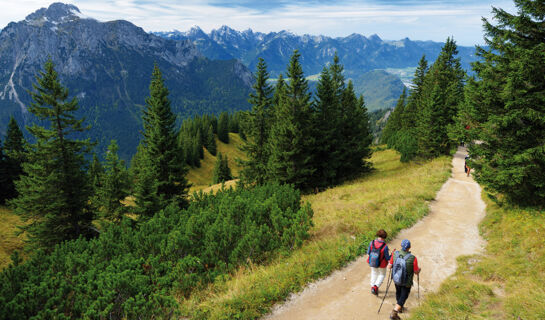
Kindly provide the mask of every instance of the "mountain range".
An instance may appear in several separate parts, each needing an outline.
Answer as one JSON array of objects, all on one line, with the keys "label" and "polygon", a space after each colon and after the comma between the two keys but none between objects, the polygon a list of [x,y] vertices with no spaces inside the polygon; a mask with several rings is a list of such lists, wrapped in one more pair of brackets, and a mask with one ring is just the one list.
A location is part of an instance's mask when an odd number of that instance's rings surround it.
[{"label": "mountain range", "polygon": [[36,121],[26,108],[32,102],[29,93],[37,75],[49,56],[55,64],[61,83],[69,89],[70,97],[77,96],[80,107],[77,116],[84,116],[88,124],[92,125],[89,137],[98,142],[99,153],[105,150],[111,139],[118,139],[121,157],[128,159],[135,151],[140,138],[141,122],[141,111],[149,94],[149,85],[154,64],[159,66],[166,84],[170,91],[169,96],[173,110],[181,119],[194,114],[215,113],[249,108],[247,100],[252,82],[252,76],[247,67],[235,59],[212,60],[203,55],[191,41],[167,39],[149,33],[129,22],[122,20],[103,22],[84,16],[76,6],[55,2],[47,8],[42,8],[29,15],[22,21],[9,23],[0,33],[0,132],[4,132],[10,116],[15,116],[21,126]]},{"label": "mountain range", "polygon": [[[284,72],[294,50],[298,49],[301,55],[301,60],[305,74],[310,76],[320,73],[323,67],[332,61],[333,57],[336,51],[345,68],[345,72],[348,77],[355,78],[365,72],[377,69],[401,69],[417,66],[420,59],[424,54],[430,63],[436,59],[444,43],[429,41],[414,41],[407,38],[395,41],[383,40],[376,34],[368,37],[355,33],[345,37],[331,37],[320,35],[297,35],[287,31],[263,33],[250,30],[238,31],[226,26],[205,33],[200,27],[196,26],[187,31],[154,32],[154,34],[168,39],[189,40],[208,58],[221,60],[236,58],[254,71],[259,57],[265,58],[271,76],[275,77]],[[457,46],[462,66],[465,70],[470,70],[470,63],[476,60],[474,47]]]}]

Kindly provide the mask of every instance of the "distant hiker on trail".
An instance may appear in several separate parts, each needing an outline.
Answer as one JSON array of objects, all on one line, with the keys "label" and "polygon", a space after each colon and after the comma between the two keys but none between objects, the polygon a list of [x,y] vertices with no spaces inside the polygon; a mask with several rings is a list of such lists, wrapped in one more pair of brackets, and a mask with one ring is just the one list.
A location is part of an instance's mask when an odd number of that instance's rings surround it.
[{"label": "distant hiker on trail", "polygon": [[471,168],[469,167],[468,163],[469,157],[470,159],[469,155],[466,155],[465,157],[465,161],[464,166],[465,172],[469,178]]},{"label": "distant hiker on trail", "polygon": [[368,257],[367,261],[371,268],[371,293],[378,296],[378,289],[381,285],[386,275],[386,268],[390,259],[389,249],[385,241],[387,234],[385,230],[381,229],[376,233],[376,239],[371,241],[368,247],[367,253]]},{"label": "distant hiker on trail", "polygon": [[392,279],[394,282],[396,289],[396,304],[390,315],[390,319],[395,320],[401,319],[397,314],[401,312],[413,285],[413,278],[414,274],[419,274],[421,270],[418,266],[417,258],[410,252],[411,244],[409,240],[404,239],[401,244],[401,251],[395,251],[390,260],[388,268],[392,268]]}]

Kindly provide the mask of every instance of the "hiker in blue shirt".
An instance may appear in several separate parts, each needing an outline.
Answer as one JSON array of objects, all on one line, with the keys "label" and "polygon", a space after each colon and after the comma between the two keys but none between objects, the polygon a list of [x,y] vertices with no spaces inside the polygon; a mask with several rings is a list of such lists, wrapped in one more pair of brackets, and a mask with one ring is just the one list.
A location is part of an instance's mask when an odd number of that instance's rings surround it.
[{"label": "hiker in blue shirt", "polygon": [[417,258],[410,252],[411,244],[408,239],[404,239],[401,244],[401,251],[394,252],[391,258],[388,268],[392,268],[392,279],[395,285],[396,291],[396,304],[390,316],[390,320],[400,320],[398,313],[402,312],[405,303],[410,293],[413,282],[413,278],[414,274],[419,274],[421,270],[418,265]]},{"label": "hiker in blue shirt", "polygon": [[367,252],[368,257],[367,261],[371,268],[371,293],[378,296],[378,290],[382,283],[386,275],[386,268],[390,259],[389,249],[385,242],[387,235],[386,230],[380,229],[376,234],[377,239],[370,241]]}]

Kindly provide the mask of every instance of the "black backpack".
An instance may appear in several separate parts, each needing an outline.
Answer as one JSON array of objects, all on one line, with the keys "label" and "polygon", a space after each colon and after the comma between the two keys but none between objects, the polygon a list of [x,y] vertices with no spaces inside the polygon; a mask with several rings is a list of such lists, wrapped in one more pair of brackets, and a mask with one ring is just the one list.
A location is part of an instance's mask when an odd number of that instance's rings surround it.
[{"label": "black backpack", "polygon": [[386,246],[386,243],[382,243],[382,245],[378,248],[375,247],[375,240],[373,240],[371,244],[371,249],[369,255],[369,263],[370,267],[378,268],[380,266],[381,258],[381,253],[382,249]]}]

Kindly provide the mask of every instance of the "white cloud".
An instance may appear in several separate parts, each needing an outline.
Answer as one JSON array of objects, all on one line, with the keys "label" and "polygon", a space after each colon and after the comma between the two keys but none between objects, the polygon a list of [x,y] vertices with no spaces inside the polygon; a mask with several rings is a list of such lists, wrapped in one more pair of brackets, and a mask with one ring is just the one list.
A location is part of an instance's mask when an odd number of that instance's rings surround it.
[{"label": "white cloud", "polygon": [[[265,10],[259,7],[251,8],[246,4],[242,6],[223,6],[207,4],[206,2],[193,0],[184,1],[164,0],[158,3],[152,1],[132,0],[75,0],[70,2],[78,7],[84,14],[102,21],[124,19],[142,27],[147,31],[186,30],[197,24],[206,31],[226,25],[239,30],[250,28],[261,32],[277,31],[285,29],[300,34],[307,33],[334,36],[344,36],[355,32],[366,35],[377,34],[384,39],[400,39],[408,36],[412,39],[442,41],[452,35],[460,44],[467,45],[482,43],[482,29],[481,16],[490,17],[491,5],[513,11],[513,3],[507,0],[484,2],[463,2],[419,1],[380,4],[376,2],[362,1],[350,3],[339,1],[334,4],[290,2],[288,4]],[[18,21],[41,7],[48,7],[51,2],[36,0],[21,0],[19,1],[6,1],[0,14],[0,25],[5,25],[11,21]]]}]

